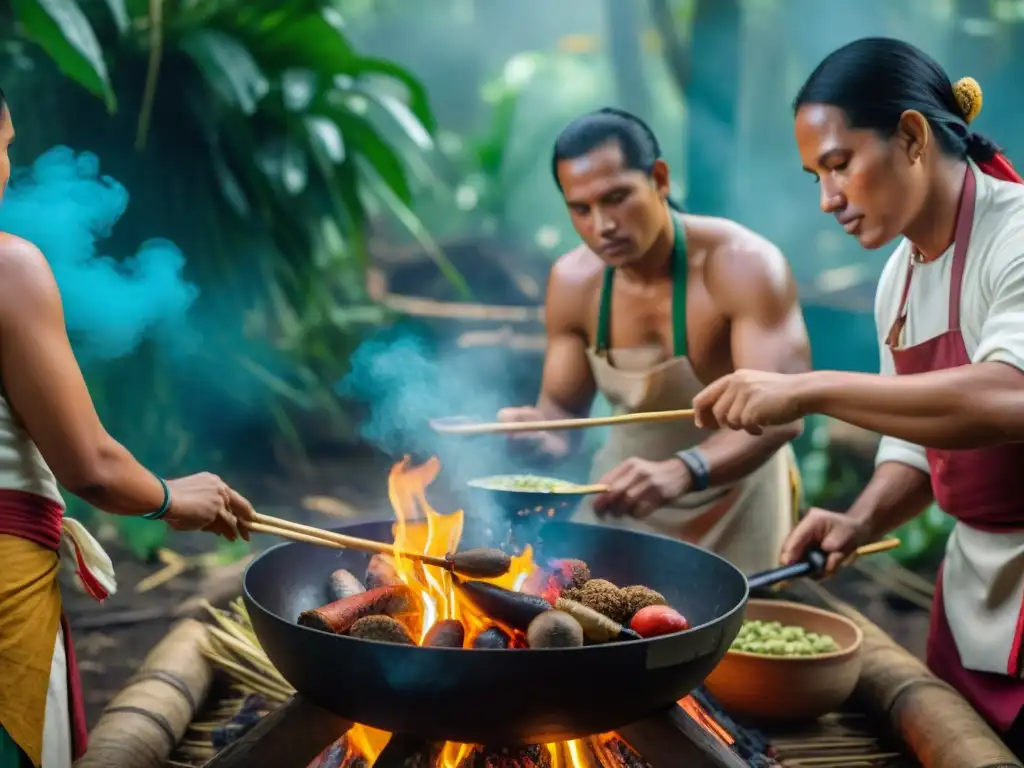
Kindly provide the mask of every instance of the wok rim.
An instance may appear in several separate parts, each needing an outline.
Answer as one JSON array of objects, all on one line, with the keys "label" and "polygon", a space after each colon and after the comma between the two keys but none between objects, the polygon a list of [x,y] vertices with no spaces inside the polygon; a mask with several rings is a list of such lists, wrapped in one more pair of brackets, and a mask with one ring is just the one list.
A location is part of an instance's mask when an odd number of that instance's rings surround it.
[{"label": "wok rim", "polygon": [[[538,653],[557,654],[590,652],[595,655],[608,652],[609,647],[620,646],[655,645],[660,641],[667,641],[687,634],[708,631],[716,625],[727,622],[736,612],[743,612],[750,597],[750,587],[746,574],[720,555],[687,542],[657,533],[628,531],[633,534],[666,540],[720,560],[743,577],[744,587],[742,598],[733,607],[707,622],[673,633],[647,638],[632,639],[567,648],[524,648],[520,649],[427,647],[367,639],[332,633],[301,625],[294,621],[290,621],[270,610],[249,591],[249,573],[264,557],[277,550],[292,546],[317,546],[303,542],[281,542],[262,551],[247,566],[242,577],[243,600],[259,609],[261,613],[274,621],[302,631],[336,638],[347,642],[421,651],[429,653],[444,653],[463,654],[467,652],[506,654],[511,650]],[[379,518],[369,519],[331,529],[395,522],[393,515]],[[556,525],[577,526],[592,526],[588,523],[555,522]],[[608,528],[594,525],[591,527]]]}]

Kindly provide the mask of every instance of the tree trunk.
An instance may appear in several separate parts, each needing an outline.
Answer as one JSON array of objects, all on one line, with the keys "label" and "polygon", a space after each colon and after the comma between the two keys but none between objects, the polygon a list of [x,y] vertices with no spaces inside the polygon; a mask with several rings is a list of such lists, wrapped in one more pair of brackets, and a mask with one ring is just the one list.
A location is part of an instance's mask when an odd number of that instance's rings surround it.
[{"label": "tree trunk", "polygon": [[685,204],[687,209],[700,214],[727,216],[732,213],[738,143],[738,115],[741,66],[741,10],[739,0],[696,0],[690,47],[690,74],[689,87],[685,92],[687,111],[687,140]]},{"label": "tree trunk", "polygon": [[620,0],[605,0],[611,63],[616,83],[618,101],[621,107],[648,121],[650,117],[650,99],[644,75],[640,17],[640,6],[633,2],[624,2]]}]

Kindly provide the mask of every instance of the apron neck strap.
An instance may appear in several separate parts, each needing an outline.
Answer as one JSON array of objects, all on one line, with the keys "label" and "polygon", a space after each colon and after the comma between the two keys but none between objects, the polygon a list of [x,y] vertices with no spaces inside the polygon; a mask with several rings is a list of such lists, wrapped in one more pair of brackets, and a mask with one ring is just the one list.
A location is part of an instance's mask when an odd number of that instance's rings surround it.
[{"label": "apron neck strap", "polygon": [[[958,208],[955,226],[953,258],[951,269],[950,288],[948,303],[948,330],[955,331],[960,329],[960,314],[962,287],[967,255],[972,234],[977,195],[976,191],[977,183],[971,164],[968,162]],[[899,336],[906,321],[907,306],[914,268],[914,263],[912,259],[908,263],[907,274],[897,316],[889,335],[888,342],[890,347],[899,346]]]},{"label": "apron neck strap", "polygon": [[[685,235],[685,229],[675,214],[670,212],[673,228],[673,244],[671,256],[671,270],[673,283],[671,307],[673,334],[673,353],[675,357],[685,357],[687,352],[686,309],[688,267]],[[615,268],[607,267],[604,273],[600,301],[595,346],[597,354],[605,355],[610,347],[611,311]]]}]

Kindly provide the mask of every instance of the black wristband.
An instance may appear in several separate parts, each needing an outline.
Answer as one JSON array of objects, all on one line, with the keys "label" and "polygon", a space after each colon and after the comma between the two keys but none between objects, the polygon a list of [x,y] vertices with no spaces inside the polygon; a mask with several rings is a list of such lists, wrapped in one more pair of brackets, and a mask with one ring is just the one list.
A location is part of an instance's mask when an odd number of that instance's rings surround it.
[{"label": "black wristband", "polygon": [[692,448],[687,450],[676,453],[675,456],[681,460],[688,468],[692,477],[694,491],[702,491],[708,489],[710,482],[710,471],[708,463],[700,450],[696,448]]}]

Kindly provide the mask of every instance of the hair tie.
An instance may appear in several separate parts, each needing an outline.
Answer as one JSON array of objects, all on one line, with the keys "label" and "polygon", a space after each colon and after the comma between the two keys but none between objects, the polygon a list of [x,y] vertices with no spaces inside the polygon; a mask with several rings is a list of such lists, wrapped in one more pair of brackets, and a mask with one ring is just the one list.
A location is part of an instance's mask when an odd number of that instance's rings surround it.
[{"label": "hair tie", "polygon": [[983,94],[979,83],[973,77],[963,77],[953,85],[953,94],[963,118],[968,125],[980,114],[983,103]]}]

